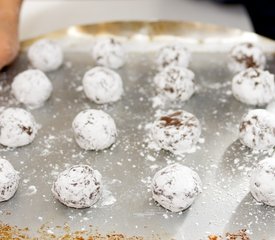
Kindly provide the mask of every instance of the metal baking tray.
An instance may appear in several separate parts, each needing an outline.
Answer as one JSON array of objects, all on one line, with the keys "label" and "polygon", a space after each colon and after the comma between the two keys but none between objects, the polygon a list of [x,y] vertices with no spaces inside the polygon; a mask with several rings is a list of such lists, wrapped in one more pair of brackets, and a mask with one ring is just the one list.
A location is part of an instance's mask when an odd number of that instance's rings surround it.
[{"label": "metal baking tray", "polygon": [[[269,57],[268,68],[271,72],[275,72],[275,62],[272,56],[275,49],[275,43],[256,34],[233,29],[199,23],[156,21],[158,22],[123,22],[105,23],[83,26],[73,26],[61,31],[51,33],[22,42],[22,51],[14,64],[0,74],[1,96],[1,107],[20,106],[10,94],[10,83],[16,74],[30,67],[26,57],[26,48],[36,40],[43,37],[55,39],[63,46],[65,54],[65,64],[58,70],[47,74],[54,84],[53,95],[43,108],[31,111],[42,127],[33,143],[25,147],[14,149],[0,148],[0,156],[9,160],[20,173],[21,181],[18,191],[11,200],[0,204],[0,220],[9,225],[29,228],[30,234],[36,235],[42,225],[48,234],[59,234],[64,224],[74,231],[92,229],[103,234],[114,232],[120,233],[130,236],[140,236],[146,239],[206,240],[210,234],[222,235],[245,228],[252,240],[275,240],[275,208],[269,207],[256,203],[249,193],[248,186],[250,171],[265,156],[255,154],[243,147],[237,139],[238,124],[242,115],[250,108],[235,100],[231,93],[231,83],[232,75],[227,68],[227,54],[232,45],[244,41],[254,42],[262,47]],[[146,139],[148,133],[147,124],[153,121],[159,108],[153,108],[151,99],[156,95],[152,80],[155,74],[154,55],[159,46],[174,41],[182,41],[192,52],[191,69],[195,72],[198,89],[195,95],[187,102],[163,106],[162,110],[181,108],[194,114],[200,119],[203,129],[202,136],[204,140],[195,153],[179,157],[164,151],[157,152],[147,147]],[[111,35],[117,37],[123,41],[128,52],[127,64],[118,71],[124,82],[125,94],[122,100],[110,105],[97,105],[86,99],[81,87],[82,74],[95,65],[89,53],[96,39],[104,35]],[[149,189],[150,179],[156,171],[172,162],[179,162],[192,168],[198,172],[203,182],[203,192],[189,209],[181,213],[171,213],[158,206],[152,201]],[[57,174],[69,166],[80,163],[89,164],[102,173],[104,184],[104,196],[95,206],[89,209],[78,210],[65,207],[54,199],[51,190],[51,185]],[[103,109],[115,119],[119,132],[116,144],[110,149],[98,152],[81,150],[74,141],[70,124],[78,112],[88,108]]]}]

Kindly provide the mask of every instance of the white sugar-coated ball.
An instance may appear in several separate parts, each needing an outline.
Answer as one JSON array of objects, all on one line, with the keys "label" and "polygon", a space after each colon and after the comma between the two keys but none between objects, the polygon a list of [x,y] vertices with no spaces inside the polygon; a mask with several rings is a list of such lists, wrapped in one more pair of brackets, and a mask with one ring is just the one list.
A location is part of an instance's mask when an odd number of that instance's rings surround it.
[{"label": "white sugar-coated ball", "polygon": [[74,208],[86,208],[90,207],[96,203],[100,198],[102,190],[102,183],[101,181],[102,177],[100,173],[96,170],[92,169],[89,165],[76,165],[60,173],[57,178],[52,187],[52,192],[57,199],[66,206]]},{"label": "white sugar-coated ball", "polygon": [[157,55],[156,63],[159,69],[162,69],[169,66],[177,66],[183,68],[187,68],[189,64],[191,56],[190,52],[189,51],[183,44],[179,43],[174,43],[176,44],[170,44],[165,46],[160,49]]},{"label": "white sugar-coated ball", "polygon": [[253,197],[259,202],[275,207],[275,158],[268,158],[261,161],[253,172],[250,181],[250,191]]},{"label": "white sugar-coated ball", "polygon": [[264,71],[260,69],[253,68],[249,68],[239,73],[233,78],[232,83],[232,92],[235,98],[240,101],[246,104],[253,105],[262,106],[267,104],[274,98],[275,94],[275,90],[274,75],[268,72],[269,71]]},{"label": "white sugar-coated ball", "polygon": [[63,53],[61,47],[55,42],[51,40],[47,39],[37,40],[34,44],[33,43],[30,47],[28,51],[28,57],[33,67],[37,68],[45,72],[52,71],[57,69],[62,65],[63,61]]},{"label": "white sugar-coated ball", "polygon": [[171,164],[157,172],[153,178],[152,183],[151,190],[152,188],[153,199],[157,202],[163,207],[173,212],[179,212],[184,210],[191,206],[197,197],[202,191],[202,185],[201,180],[198,174],[189,168],[180,164]]},{"label": "white sugar-coated ball", "polygon": [[89,109],[81,112],[77,115],[73,121],[72,126],[74,134],[76,141],[80,147],[86,150],[102,150],[107,148],[111,146],[115,142],[117,135],[117,131],[115,123],[112,117],[106,113],[101,110]]},{"label": "white sugar-coated ball", "polygon": [[6,201],[13,197],[16,192],[18,188],[20,178],[17,171],[16,171],[10,163],[10,162],[4,159],[0,158],[0,202]]},{"label": "white sugar-coated ball", "polygon": [[189,99],[194,93],[195,92],[194,73],[191,71],[187,69],[176,66],[169,66],[164,69],[155,76],[154,81],[157,91],[162,95],[166,97],[171,100],[178,100],[185,101]]},{"label": "white sugar-coated ball", "polygon": [[13,95],[15,96],[17,100],[32,109],[37,108],[38,108],[44,105],[45,101],[48,100],[52,92],[53,88],[51,81],[48,78],[41,70],[27,70],[17,75],[14,79],[11,86]]},{"label": "white sugar-coated ball", "polygon": [[267,150],[273,148],[275,145],[275,115],[263,109],[256,109],[250,111],[244,115],[241,121],[239,128],[239,138],[242,143],[246,146],[252,149],[259,150]]},{"label": "white sugar-coated ball", "polygon": [[121,67],[125,64],[126,53],[121,42],[118,40],[114,38],[110,37],[111,38],[107,38],[99,39],[94,46],[93,49],[92,55],[97,64],[100,65],[110,68],[115,69],[117,69]]},{"label": "white sugar-coated ball", "polygon": [[38,126],[32,114],[25,110],[20,108],[6,108],[0,115],[0,144],[9,147],[18,147],[26,145],[33,141],[37,132]]},{"label": "white sugar-coated ball", "polygon": [[185,111],[179,110],[179,111],[167,113],[167,114],[162,116],[156,120],[153,124],[151,131],[152,138],[155,143],[161,148],[169,151],[175,154],[180,154],[193,151],[196,145],[199,140],[201,132],[201,126],[199,121],[194,115],[190,113]]},{"label": "white sugar-coated ball", "polygon": [[257,68],[264,69],[266,65],[266,58],[263,52],[260,48],[256,46],[251,43],[242,43],[233,47],[230,53],[229,58],[229,68],[231,71],[236,73],[244,70],[248,68]]},{"label": "white sugar-coated ball", "polygon": [[83,85],[84,91],[87,97],[91,100],[98,104],[102,104],[114,102],[119,100],[121,97],[123,93],[123,84],[120,75],[113,71],[105,67],[96,67],[92,69],[85,73],[83,80]]}]

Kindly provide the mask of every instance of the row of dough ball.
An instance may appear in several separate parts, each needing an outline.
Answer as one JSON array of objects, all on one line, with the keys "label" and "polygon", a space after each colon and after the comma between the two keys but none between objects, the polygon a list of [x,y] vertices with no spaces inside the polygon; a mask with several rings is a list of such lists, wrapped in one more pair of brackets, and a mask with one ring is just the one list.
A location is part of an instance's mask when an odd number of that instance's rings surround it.
[{"label": "row of dough ball", "polygon": [[[199,175],[188,167],[178,164],[172,164],[158,171],[154,176],[152,181],[151,188],[153,199],[163,207],[173,212],[177,212],[182,211],[190,207],[202,190],[202,184]],[[102,176],[99,171],[95,170],[88,165],[75,165],[65,170],[58,175],[52,186],[52,192],[55,198],[59,200],[63,204],[69,207],[76,208],[87,208],[93,206],[101,197],[103,187],[102,180]],[[18,173],[8,161],[0,158],[0,202],[6,201],[12,198],[18,189],[20,177]]]},{"label": "row of dough ball", "polygon": [[[60,67],[63,63],[64,59],[64,55],[62,49],[55,41],[47,39],[41,39],[32,44],[28,50],[27,56],[30,62],[33,67],[39,69],[44,72],[54,71]],[[121,42],[113,38],[103,38],[96,42],[94,46],[91,54],[93,58],[96,62],[99,65],[114,69],[118,69],[125,64],[125,60],[126,54]]]},{"label": "row of dough ball", "polygon": [[[41,70],[45,72],[52,71],[58,69],[62,65],[64,58],[62,49],[55,41],[47,39],[41,39],[32,44],[29,49],[27,55],[30,62],[34,67]],[[93,47],[91,55],[98,65],[107,67],[113,69],[117,69],[121,67],[125,64],[127,55],[125,50],[122,44],[118,39],[111,37],[105,37],[98,40]],[[161,48],[156,57],[156,64],[159,70],[163,69],[169,66],[176,66],[184,68],[187,68],[189,64],[191,55],[189,51],[180,43],[174,43]]]},{"label": "row of dough ball", "polygon": [[[85,110],[79,113],[75,118],[72,125],[76,141],[81,148],[88,150],[101,150],[107,148],[113,144],[117,135],[116,125],[113,119],[106,113],[100,110],[88,109],[90,110]],[[30,112],[20,108],[6,108],[0,115],[0,144],[9,147],[21,147],[30,144],[34,139],[37,133],[39,126]]]},{"label": "row of dough ball", "polygon": [[[261,49],[250,43],[243,43],[233,48],[230,55],[229,69],[238,74],[232,79],[232,93],[236,99],[246,104],[251,105],[263,106],[269,103],[274,99],[275,93],[274,75],[268,71],[264,71],[266,64],[266,59]],[[267,150],[272,149],[275,145],[275,115],[263,109],[254,109],[245,114],[242,119],[239,128],[239,138],[242,144],[254,150]],[[250,191],[252,195],[257,201],[270,206],[275,206],[275,158],[268,158],[261,161],[253,172],[250,181]]]},{"label": "row of dough ball", "polygon": [[[189,168],[180,164],[172,164],[158,171],[152,179],[151,188],[153,199],[163,207],[173,212],[179,212],[189,208],[202,191],[202,183],[198,174]],[[78,208],[84,208],[91,207],[100,199],[103,187],[102,184],[102,175],[96,170],[87,165],[75,165],[59,174],[52,186],[52,193],[60,202],[69,207]],[[250,191],[252,195],[257,201],[271,206],[275,206],[275,158],[268,158],[260,162],[252,174],[250,181]],[[8,161],[4,159],[0,159],[0,202],[8,200],[13,197],[18,188],[20,178],[18,173]]]},{"label": "row of dough ball", "polygon": [[[31,69],[23,72],[17,75],[14,79],[12,83],[11,88],[12,93],[19,102],[27,106],[28,108],[33,109],[43,106],[45,102],[49,99],[52,93],[53,89],[52,83],[46,75],[40,70],[35,69]],[[96,67],[86,72],[83,78],[83,85],[84,91],[87,97],[94,102],[98,104],[101,104],[114,102],[120,99],[123,93],[123,85],[122,80],[119,74],[110,69],[103,67]]]},{"label": "row of dough ball", "polygon": [[[202,191],[202,183],[198,174],[189,168],[180,164],[172,164],[158,171],[152,179],[151,188],[153,199],[163,207],[173,212],[179,212],[189,208]],[[60,202],[69,207],[78,208],[84,208],[91,207],[100,199],[103,187],[102,184],[102,175],[96,170],[87,165],[75,165],[59,174],[52,186],[52,193]],[[275,206],[275,158],[268,158],[261,161],[253,172],[250,181],[250,191],[252,195],[257,201],[271,206]],[[13,197],[18,188],[20,178],[18,173],[8,161],[4,159],[0,159],[0,202],[6,201]]]},{"label": "row of dough ball", "polygon": [[[152,138],[157,145],[162,149],[170,151],[175,154],[180,154],[189,151],[194,148],[199,140],[201,132],[201,126],[199,120],[192,114],[182,110],[172,112],[170,111],[155,120],[152,127],[151,132]],[[74,119],[72,123],[72,127],[76,142],[82,149],[89,150],[102,150],[110,147],[115,142],[117,135],[117,130],[115,122],[110,115],[101,110],[88,109],[80,112]],[[34,139],[39,127],[31,113],[21,108],[6,108],[0,115],[0,144],[9,147],[18,147],[30,144]]]},{"label": "row of dough ball", "polygon": [[[56,70],[62,65],[64,58],[62,48],[54,41],[47,39],[41,39],[31,45],[28,51],[28,58],[31,64],[36,68],[46,72]],[[119,40],[112,37],[106,37],[98,40],[93,47],[91,55],[98,65],[114,69],[118,69],[124,65],[126,61],[126,52],[122,44]],[[261,49],[251,43],[241,43],[233,47],[230,52],[229,61],[229,68],[236,73],[244,70],[248,68],[257,68],[264,69],[266,66],[266,57]],[[159,70],[163,69],[170,66],[175,66],[183,68],[187,68],[190,62],[191,56],[190,52],[186,49],[184,45],[179,42],[171,44],[169,44],[160,49],[156,58],[156,64]]]}]

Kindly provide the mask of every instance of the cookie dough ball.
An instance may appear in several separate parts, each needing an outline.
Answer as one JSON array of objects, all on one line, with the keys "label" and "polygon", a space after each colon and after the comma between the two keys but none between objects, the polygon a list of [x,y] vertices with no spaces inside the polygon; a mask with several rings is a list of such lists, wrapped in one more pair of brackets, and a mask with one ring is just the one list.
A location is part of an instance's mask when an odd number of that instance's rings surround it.
[{"label": "cookie dough ball", "polygon": [[232,81],[232,92],[235,98],[240,101],[246,104],[253,105],[262,106],[267,104],[274,98],[275,94],[275,90],[274,75],[269,73],[268,71],[264,71],[260,69],[252,68],[248,68],[235,76]]},{"label": "cookie dough ball", "polygon": [[152,188],[153,199],[157,202],[163,207],[173,212],[179,212],[184,210],[191,206],[197,197],[202,191],[202,185],[201,180],[198,174],[189,168],[180,164],[173,164],[164,168],[157,172],[153,178],[152,183],[151,190]]},{"label": "cookie dough ball", "polygon": [[32,45],[30,47],[28,51],[28,56],[29,60],[34,67],[39,69],[45,72],[52,71],[57,69],[62,65],[63,61],[63,53],[61,48],[58,44],[51,40],[45,39],[43,39],[36,42]]},{"label": "cookie dough ball", "polygon": [[159,69],[162,69],[169,66],[177,66],[183,68],[189,67],[188,66],[190,61],[191,55],[190,53],[184,45],[180,43],[175,43],[177,44],[172,44],[165,46],[160,49],[158,54],[157,56],[156,63]]},{"label": "cookie dough ball", "polygon": [[52,187],[52,192],[57,199],[66,206],[74,208],[86,208],[90,207],[96,203],[99,199],[101,195],[102,188],[101,175],[98,171],[93,169],[87,165],[76,165],[60,173],[57,178]]},{"label": "cookie dough ball", "polygon": [[19,180],[20,178],[17,172],[13,167],[7,160],[0,158],[0,202],[6,201],[13,197],[15,193],[17,190],[19,184]]},{"label": "cookie dough ball", "polygon": [[34,117],[30,113],[23,109],[19,108],[6,108],[0,115],[0,144],[9,147],[18,147],[26,145],[31,143],[34,139],[37,132],[38,125],[35,121]]},{"label": "cookie dough ball", "polygon": [[242,119],[239,128],[239,138],[242,143],[246,146],[252,149],[259,150],[267,150],[273,148],[275,145],[275,115],[274,115],[266,110],[262,109],[255,109],[257,110],[252,110],[247,113]]},{"label": "cookie dough ball", "polygon": [[153,141],[157,143],[160,148],[170,151],[175,154],[180,154],[193,151],[195,146],[199,139],[201,132],[201,126],[199,120],[192,114],[188,112],[179,110],[175,112],[162,116],[153,123],[152,130],[152,135]]},{"label": "cookie dough ball", "polygon": [[100,39],[95,45],[93,49],[92,55],[97,64],[100,65],[114,69],[117,69],[123,66],[125,63],[126,54],[121,42],[116,39],[112,38],[103,38],[105,39]]},{"label": "cookie dough ball", "polygon": [[73,121],[72,126],[74,133],[76,141],[80,147],[86,150],[101,150],[105,149],[109,147],[114,143],[117,136],[117,131],[115,123],[111,116],[101,110],[89,109],[90,110],[85,110],[81,112],[77,115]]},{"label": "cookie dough ball", "polygon": [[178,100],[185,101],[189,99],[193,94],[195,92],[194,73],[191,71],[187,69],[175,66],[169,66],[156,75],[154,79],[154,82],[157,88],[157,91],[162,95],[166,97],[171,100]]},{"label": "cookie dough ball", "polygon": [[51,81],[48,78],[42,71],[38,70],[26,70],[15,77],[11,86],[13,95],[15,96],[18,101],[33,109],[38,108],[44,105],[45,101],[49,98],[52,92],[53,88]]},{"label": "cookie dough ball", "polygon": [[266,64],[266,58],[262,50],[251,43],[242,43],[233,47],[230,53],[229,66],[229,67],[231,71],[236,73],[244,70],[248,68],[257,68],[264,69]]},{"label": "cookie dough ball", "polygon": [[273,158],[267,158],[259,163],[259,164],[252,174],[250,182],[250,191],[254,198],[259,202],[266,204],[266,205],[275,206],[275,159]]},{"label": "cookie dough ball", "polygon": [[98,104],[110,103],[113,102],[118,101],[121,97],[123,93],[123,84],[120,75],[113,71],[107,68],[103,67],[95,67],[87,72],[84,76],[83,81],[83,85],[84,91],[87,97],[91,100]]}]

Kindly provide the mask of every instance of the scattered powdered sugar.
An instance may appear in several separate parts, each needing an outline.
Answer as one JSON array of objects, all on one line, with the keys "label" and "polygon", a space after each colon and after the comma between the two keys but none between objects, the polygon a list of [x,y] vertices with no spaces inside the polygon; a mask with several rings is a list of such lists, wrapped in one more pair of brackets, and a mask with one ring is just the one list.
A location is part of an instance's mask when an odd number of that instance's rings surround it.
[{"label": "scattered powdered sugar", "polygon": [[36,186],[32,185],[28,187],[26,192],[25,195],[27,196],[31,196],[37,193],[37,189]]},{"label": "scattered powdered sugar", "polygon": [[115,197],[114,196],[111,191],[108,190],[103,187],[103,191],[101,197],[101,199],[98,204],[103,207],[112,205],[117,201]]}]

